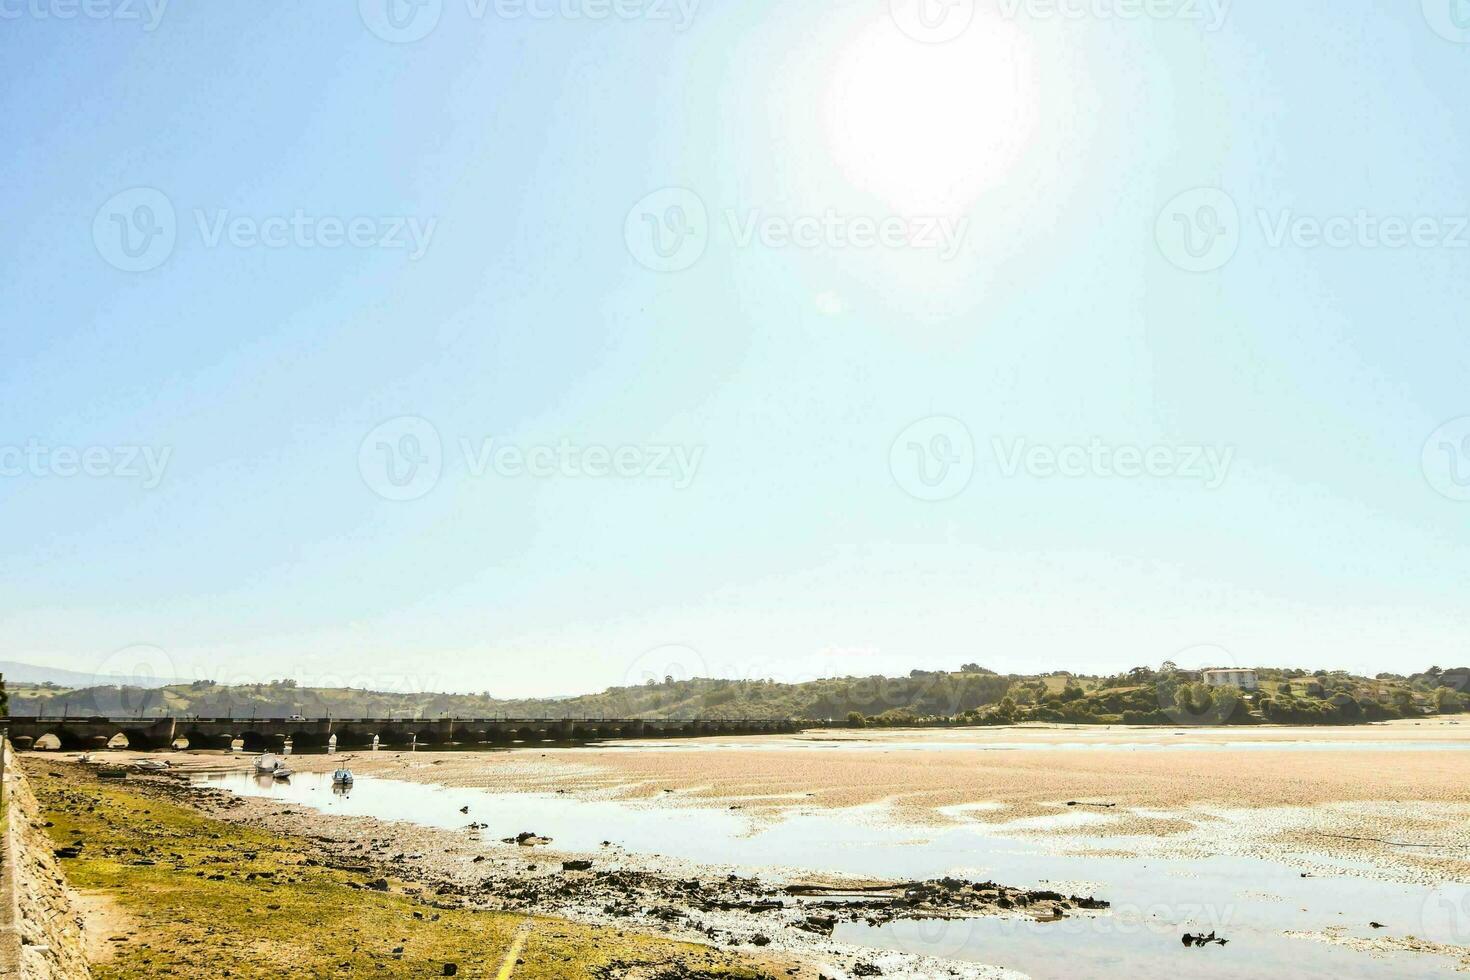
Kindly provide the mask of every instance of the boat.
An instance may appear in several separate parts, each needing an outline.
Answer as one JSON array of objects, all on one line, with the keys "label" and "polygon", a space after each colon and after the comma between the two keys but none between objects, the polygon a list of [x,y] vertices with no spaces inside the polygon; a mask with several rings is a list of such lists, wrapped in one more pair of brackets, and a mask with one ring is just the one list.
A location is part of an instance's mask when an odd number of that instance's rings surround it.
[{"label": "boat", "polygon": [[287,780],[293,775],[293,771],[283,761],[271,773],[272,777],[277,780]]},{"label": "boat", "polygon": [[332,781],[334,785],[350,785],[354,782],[354,777],[350,769],[342,767],[335,770],[333,774]]},{"label": "boat", "polygon": [[136,763],[136,768],[143,771],[165,771],[172,765],[166,760],[143,760]]},{"label": "boat", "polygon": [[287,766],[285,762],[272,753],[267,752],[256,758],[254,762],[254,767],[256,775],[273,775]]}]

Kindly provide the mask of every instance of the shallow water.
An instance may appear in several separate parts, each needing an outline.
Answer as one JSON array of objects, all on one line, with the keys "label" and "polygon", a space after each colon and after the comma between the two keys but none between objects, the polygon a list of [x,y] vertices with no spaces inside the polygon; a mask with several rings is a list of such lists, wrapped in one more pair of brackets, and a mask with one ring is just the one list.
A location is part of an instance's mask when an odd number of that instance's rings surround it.
[{"label": "shallow water", "polygon": [[[271,797],[342,815],[369,816],[440,828],[486,823],[485,838],[496,839],[528,831],[553,838],[556,849],[596,852],[604,839],[628,851],[754,869],[780,867],[903,879],[947,876],[1097,895],[1113,903],[1110,915],[1048,923],[998,919],[841,926],[837,938],[856,944],[966,959],[1017,969],[1040,980],[1162,976],[1179,972],[1203,979],[1265,976],[1394,978],[1427,976],[1453,970],[1453,960],[1402,952],[1375,955],[1281,935],[1286,931],[1314,932],[1337,926],[1356,937],[1407,936],[1460,945],[1470,941],[1470,906],[1455,892],[1349,876],[1305,878],[1285,864],[1249,858],[1217,857],[1198,860],[1082,856],[1058,852],[1059,841],[1004,835],[1006,825],[980,824],[938,828],[893,825],[882,808],[796,811],[774,823],[739,810],[679,804],[676,793],[634,802],[585,800],[562,794],[504,792],[423,784],[364,775],[346,792],[334,791],[328,774],[300,773],[288,783],[261,781],[246,772],[202,776],[200,781],[246,795]],[[1087,828],[1108,818],[1093,814],[1063,813],[1052,819],[1015,821],[1010,829],[1070,829],[1060,846],[1087,844]],[[1230,944],[1186,949],[1179,940],[1184,931],[1228,936]],[[1101,846],[1128,849],[1135,841],[1111,836]],[[1370,919],[1387,924],[1381,932],[1369,928]]]}]

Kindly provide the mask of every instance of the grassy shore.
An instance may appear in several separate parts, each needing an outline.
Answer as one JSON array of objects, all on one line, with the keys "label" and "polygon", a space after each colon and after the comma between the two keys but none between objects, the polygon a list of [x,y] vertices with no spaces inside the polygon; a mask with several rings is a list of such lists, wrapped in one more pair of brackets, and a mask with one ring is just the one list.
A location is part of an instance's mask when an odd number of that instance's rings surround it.
[{"label": "grassy shore", "polygon": [[232,825],[124,784],[99,780],[78,766],[32,758],[24,764],[57,848],[82,845],[78,856],[62,861],[68,878],[90,906],[96,976],[104,980],[164,977],[275,978],[281,976],[488,977],[545,978],[586,977],[703,978],[770,978],[786,970],[704,947],[610,929],[455,907],[390,880],[384,892],[379,869],[332,869],[314,842]]}]

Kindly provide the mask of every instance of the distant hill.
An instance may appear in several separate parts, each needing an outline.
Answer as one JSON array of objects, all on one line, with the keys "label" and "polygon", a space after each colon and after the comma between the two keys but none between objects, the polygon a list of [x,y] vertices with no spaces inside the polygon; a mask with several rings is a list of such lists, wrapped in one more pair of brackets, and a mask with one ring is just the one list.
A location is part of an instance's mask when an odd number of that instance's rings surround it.
[{"label": "distant hill", "polygon": [[406,693],[337,688],[301,688],[292,680],[229,686],[200,681],[149,687],[94,684],[71,689],[9,683],[11,714],[256,716],[261,717],[596,717],[793,719],[859,725],[999,724],[1030,721],[1161,725],[1286,723],[1339,724],[1457,712],[1468,706],[1464,669],[1364,678],[1341,672],[1259,668],[1260,692],[1205,688],[1197,673],[1166,666],[1157,671],[1142,667],[1108,678],[1057,673],[1003,676],[968,664],[961,672],[916,670],[904,677],[838,677],[787,685],[767,680],[671,679],[566,698],[502,699],[487,694]]},{"label": "distant hill", "polygon": [[51,684],[70,689],[90,686],[127,684],[148,687],[162,687],[179,681],[166,679],[150,680],[139,685],[140,678],[109,675],[100,675],[10,661],[0,661],[0,675],[12,686],[19,684]]}]

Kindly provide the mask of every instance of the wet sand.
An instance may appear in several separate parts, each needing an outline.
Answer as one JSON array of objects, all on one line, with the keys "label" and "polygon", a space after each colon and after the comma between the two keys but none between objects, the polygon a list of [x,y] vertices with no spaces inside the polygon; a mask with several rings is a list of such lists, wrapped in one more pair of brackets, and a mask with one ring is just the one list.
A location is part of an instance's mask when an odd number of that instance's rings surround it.
[{"label": "wet sand", "polygon": [[[1003,831],[1078,840],[1076,827],[1027,826],[1025,821],[1087,811],[1097,815],[1084,834],[1093,847],[1115,849],[1109,839],[1126,837],[1126,850],[1143,853],[1138,837],[1154,842],[1154,853],[1223,853],[1261,855],[1288,848],[1308,870],[1311,858],[1364,860],[1361,873],[1419,882],[1462,880],[1470,873],[1470,844],[1462,833],[1470,814],[1470,782],[1464,775],[1470,744],[1470,723],[1436,719],[1344,728],[1246,728],[1214,729],[1026,727],[992,729],[817,731],[791,736],[620,743],[582,748],[529,748],[495,752],[345,752],[338,756],[293,756],[292,764],[300,771],[328,771],[345,758],[357,772],[439,785],[509,791],[568,793],[581,798],[622,800],[652,806],[731,807],[774,820],[795,813],[877,806],[894,823],[932,826],[981,821]],[[244,766],[240,757],[178,754],[190,767]]]},{"label": "wet sand", "polygon": [[[723,738],[499,751],[349,752],[291,757],[300,772],[328,772],[345,760],[357,773],[440,786],[561,795],[571,800],[616,801],[638,808],[738,809],[762,824],[820,812],[936,830],[976,823],[988,834],[1022,838],[1053,853],[1130,859],[1261,858],[1291,868],[1290,877],[1361,877],[1431,889],[1470,879],[1470,844],[1462,831],[1470,819],[1470,788],[1463,777],[1470,725],[1436,720],[1341,729],[1268,728],[1219,730],[1023,728],[1012,729],[812,732],[793,737]],[[715,881],[738,869],[620,850],[564,853],[556,848],[510,849],[456,831],[312,812],[266,800],[233,798],[219,813],[289,833],[313,834],[348,848],[375,841],[374,851],[408,852],[415,877],[479,895],[491,880],[520,886],[578,856],[636,874]],[[1401,926],[1393,936],[1372,937],[1313,934],[1312,939],[1371,955],[1401,948],[1434,953],[1429,962],[1470,964],[1470,944],[1430,946]],[[739,947],[754,940],[749,916],[715,914],[692,920],[649,921],[650,927]],[[243,771],[250,760],[238,754],[172,753],[175,768],[186,772]],[[806,958],[835,948],[782,927],[775,947]],[[555,911],[583,921],[618,921],[599,904],[562,904]],[[890,972],[926,975],[914,960],[887,960]],[[772,888],[792,881],[789,873],[772,868],[760,874]],[[1097,883],[1078,881],[1064,886],[1089,891]],[[999,973],[974,964],[973,977]]]}]

